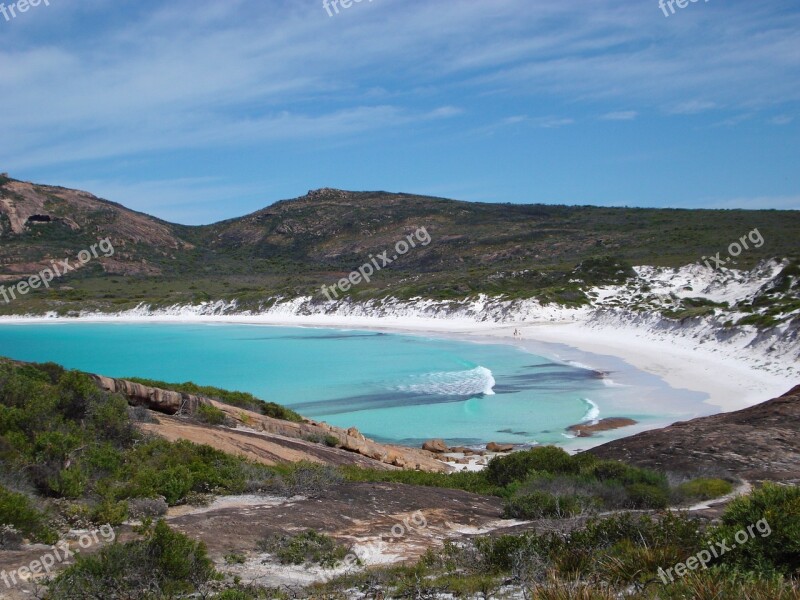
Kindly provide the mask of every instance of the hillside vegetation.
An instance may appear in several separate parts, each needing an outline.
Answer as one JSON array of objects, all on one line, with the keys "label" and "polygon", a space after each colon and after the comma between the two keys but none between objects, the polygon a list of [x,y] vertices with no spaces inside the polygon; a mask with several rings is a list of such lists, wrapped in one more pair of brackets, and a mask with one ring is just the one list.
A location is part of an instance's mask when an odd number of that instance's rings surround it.
[{"label": "hillside vegetation", "polygon": [[72,256],[107,237],[116,248],[113,257],[101,257],[59,280],[48,290],[39,289],[10,304],[0,303],[0,314],[54,311],[64,314],[81,309],[115,311],[132,308],[143,302],[157,306],[236,299],[242,309],[259,309],[268,298],[314,295],[322,299],[321,286],[332,284],[385,251],[394,257],[396,243],[425,228],[431,243],[416,246],[344,296],[360,299],[421,296],[440,299],[461,298],[482,293],[518,298],[533,297],[565,303],[586,301],[577,286],[622,283],[631,273],[631,265],[682,266],[719,253],[756,228],[765,241],[759,248],[752,245],[727,266],[751,268],[764,259],[796,257],[800,211],[686,210],[623,208],[529,204],[481,204],[404,194],[318,190],[294,200],[281,201],[251,215],[210,225],[191,227],[167,223],[81,192],[8,180],[0,181],[0,279],[11,283],[45,268],[52,259]]}]

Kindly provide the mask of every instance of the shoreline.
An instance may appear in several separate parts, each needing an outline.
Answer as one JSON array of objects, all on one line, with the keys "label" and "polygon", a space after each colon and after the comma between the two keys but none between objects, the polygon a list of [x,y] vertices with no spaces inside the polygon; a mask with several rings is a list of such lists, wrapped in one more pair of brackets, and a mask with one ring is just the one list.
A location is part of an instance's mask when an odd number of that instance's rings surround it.
[{"label": "shoreline", "polygon": [[[259,315],[205,315],[193,314],[171,315],[96,315],[64,318],[44,317],[0,317],[0,325],[95,323],[119,323],[226,324],[363,330],[412,335],[457,339],[479,343],[499,343],[517,346],[526,351],[600,371],[618,371],[619,360],[630,368],[656,377],[673,389],[703,394],[711,412],[732,412],[763,402],[783,394],[797,383],[789,372],[784,376],[758,369],[753,363],[726,351],[735,349],[689,347],[683,338],[671,335],[660,338],[647,337],[648,332],[617,328],[592,327],[578,320],[554,322],[478,322],[468,319],[449,319],[409,316],[348,316],[323,314],[307,315],[263,313]],[[522,333],[521,339],[513,336],[515,328]]]}]

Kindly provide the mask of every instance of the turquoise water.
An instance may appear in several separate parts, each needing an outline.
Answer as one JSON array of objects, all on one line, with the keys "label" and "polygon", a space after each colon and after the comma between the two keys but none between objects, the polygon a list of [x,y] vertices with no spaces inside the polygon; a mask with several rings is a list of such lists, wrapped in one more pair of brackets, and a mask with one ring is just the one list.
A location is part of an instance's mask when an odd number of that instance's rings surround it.
[{"label": "turquoise water", "polygon": [[369,332],[243,325],[177,324],[107,324],[63,323],[0,325],[0,355],[28,361],[53,361],[68,367],[115,377],[144,377],[174,382],[185,381],[250,392],[261,398],[289,406],[309,417],[344,427],[355,426],[368,437],[417,446],[424,439],[439,437],[458,444],[475,444],[493,441],[522,444],[566,443],[565,427],[599,416],[628,416],[643,422],[664,418],[633,401],[643,390],[611,386],[603,373],[545,358],[512,346]]}]

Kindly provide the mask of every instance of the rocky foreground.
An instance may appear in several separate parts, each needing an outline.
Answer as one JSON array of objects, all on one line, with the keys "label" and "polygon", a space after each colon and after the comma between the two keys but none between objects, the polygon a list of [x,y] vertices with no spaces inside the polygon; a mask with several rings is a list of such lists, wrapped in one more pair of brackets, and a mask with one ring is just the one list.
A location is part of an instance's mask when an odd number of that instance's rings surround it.
[{"label": "rocky foreground", "polygon": [[708,475],[735,478],[751,481],[777,481],[798,484],[800,477],[800,385],[783,396],[740,411],[696,419],[614,441],[595,448],[589,451],[602,458],[620,460],[631,464],[693,477]]}]

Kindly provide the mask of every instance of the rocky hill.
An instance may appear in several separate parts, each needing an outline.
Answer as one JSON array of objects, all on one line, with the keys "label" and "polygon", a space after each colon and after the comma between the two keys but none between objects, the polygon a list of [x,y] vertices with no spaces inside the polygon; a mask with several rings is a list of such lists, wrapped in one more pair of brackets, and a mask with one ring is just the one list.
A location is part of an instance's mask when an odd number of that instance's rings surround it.
[{"label": "rocky hill", "polygon": [[49,266],[51,261],[68,257],[74,258],[77,253],[108,237],[113,243],[116,253],[97,261],[91,270],[94,275],[132,275],[151,276],[161,274],[163,270],[160,264],[173,258],[178,254],[192,250],[193,246],[181,238],[175,226],[96,197],[86,192],[7,179],[2,178],[0,184],[0,280],[13,281],[35,273]]},{"label": "rocky hill", "polygon": [[796,484],[800,482],[800,385],[783,396],[737,412],[716,415],[673,424],[667,428],[645,432],[594,448],[590,452],[604,459],[620,460],[633,464],[673,473],[684,477],[713,476],[733,477],[749,481],[776,481]]},{"label": "rocky hill", "polygon": [[90,309],[108,312],[129,309],[143,303],[159,307],[235,300],[241,309],[259,310],[270,297],[321,296],[320,286],[336,281],[383,252],[395,257],[397,242],[419,233],[419,244],[386,265],[367,282],[344,294],[353,301],[390,296],[406,299],[418,296],[442,300],[485,294],[513,298],[533,298],[576,306],[588,303],[585,287],[621,284],[634,275],[633,265],[676,267],[725,254],[731,244],[757,229],[764,243],[752,244],[724,266],[748,269],[767,259],[796,257],[798,250],[795,242],[800,226],[800,211],[725,211],[611,208],[543,205],[470,203],[406,194],[321,189],[296,199],[278,202],[250,215],[206,226],[191,227],[167,223],[79,191],[23,182],[0,177],[0,281],[13,282],[38,272],[52,259],[74,256],[100,239],[108,238],[117,250],[113,257],[103,257],[60,279],[52,289],[38,291],[0,309],[7,314],[59,312]]}]

